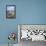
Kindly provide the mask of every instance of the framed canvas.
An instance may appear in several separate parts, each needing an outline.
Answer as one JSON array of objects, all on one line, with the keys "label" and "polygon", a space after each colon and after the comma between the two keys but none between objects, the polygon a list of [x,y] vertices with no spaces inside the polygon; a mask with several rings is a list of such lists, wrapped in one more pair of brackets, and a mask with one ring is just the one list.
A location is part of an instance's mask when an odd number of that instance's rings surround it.
[{"label": "framed canvas", "polygon": [[18,37],[20,40],[19,41],[23,40],[27,40],[36,41],[46,41],[46,25],[42,24],[19,24],[18,27],[18,33],[20,33],[18,36]]},{"label": "framed canvas", "polygon": [[6,5],[6,18],[11,19],[17,18],[16,17],[16,5]]}]

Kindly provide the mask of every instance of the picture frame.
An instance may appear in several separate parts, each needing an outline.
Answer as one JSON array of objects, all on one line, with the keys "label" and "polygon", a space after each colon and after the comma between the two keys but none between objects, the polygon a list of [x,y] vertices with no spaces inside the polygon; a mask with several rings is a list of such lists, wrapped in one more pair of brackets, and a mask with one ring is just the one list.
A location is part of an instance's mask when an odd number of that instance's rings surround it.
[{"label": "picture frame", "polygon": [[6,19],[12,19],[16,18],[16,5],[6,5]]}]

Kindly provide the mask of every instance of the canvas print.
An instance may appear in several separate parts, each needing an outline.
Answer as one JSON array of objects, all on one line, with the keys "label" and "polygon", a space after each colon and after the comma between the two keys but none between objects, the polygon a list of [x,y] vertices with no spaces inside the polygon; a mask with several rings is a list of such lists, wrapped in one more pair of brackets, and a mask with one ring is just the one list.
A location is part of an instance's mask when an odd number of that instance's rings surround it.
[{"label": "canvas print", "polygon": [[[35,25],[31,24],[33,25],[29,24],[19,24],[18,27],[18,33],[19,35],[18,36],[20,44],[20,46],[35,46],[33,45],[38,46],[36,45],[40,46],[41,45],[42,46],[44,42],[45,43],[46,43],[46,25]],[[45,45],[45,46],[46,46],[46,45]]]},{"label": "canvas print", "polygon": [[29,39],[32,41],[46,41],[46,25],[28,25],[24,24],[26,25],[21,25],[20,28],[21,29],[20,32],[20,39],[30,40]]},{"label": "canvas print", "polygon": [[6,18],[16,18],[16,5],[6,5]]}]

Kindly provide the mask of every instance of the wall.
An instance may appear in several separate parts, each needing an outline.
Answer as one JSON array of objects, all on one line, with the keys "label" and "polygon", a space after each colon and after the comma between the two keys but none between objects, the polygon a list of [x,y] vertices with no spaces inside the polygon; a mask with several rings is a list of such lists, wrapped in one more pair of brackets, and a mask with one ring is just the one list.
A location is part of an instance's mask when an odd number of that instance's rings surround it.
[{"label": "wall", "polygon": [[[3,43],[8,43],[7,37],[9,33],[9,32],[14,31],[14,32],[18,32],[17,28],[17,24],[46,24],[46,0],[0,0],[0,44]],[[14,5],[15,3],[16,7],[16,19],[6,19],[6,5],[10,5],[8,4]],[[17,41],[16,40],[16,42],[17,42]]]},{"label": "wall", "polygon": [[[0,44],[7,44],[9,42],[8,38],[8,34],[11,32],[16,32],[16,36],[18,34],[17,31],[18,33],[17,28],[17,19],[6,19],[6,5],[16,5],[16,0],[15,1],[11,0],[12,1],[6,0],[0,0]],[[17,43],[17,41],[18,43],[17,38],[15,42]]]},{"label": "wall", "polygon": [[46,24],[46,0],[17,0],[17,4],[16,2],[17,8],[16,6],[17,12],[17,17],[19,21],[17,22],[20,24]]}]

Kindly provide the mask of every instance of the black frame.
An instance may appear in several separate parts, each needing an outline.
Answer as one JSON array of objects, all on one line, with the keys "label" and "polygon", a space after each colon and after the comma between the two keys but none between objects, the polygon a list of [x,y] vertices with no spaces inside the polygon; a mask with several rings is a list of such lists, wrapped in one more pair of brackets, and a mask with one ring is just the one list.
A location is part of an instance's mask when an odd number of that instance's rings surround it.
[{"label": "black frame", "polygon": [[[12,19],[16,18],[16,5],[6,5],[6,18],[11,19]],[[12,6],[15,8],[14,13],[15,11],[15,16],[11,17],[8,17],[7,13],[8,15],[7,11],[7,7],[9,7]]]}]

